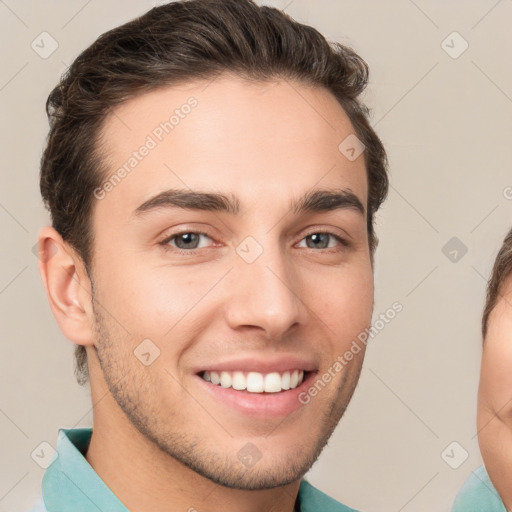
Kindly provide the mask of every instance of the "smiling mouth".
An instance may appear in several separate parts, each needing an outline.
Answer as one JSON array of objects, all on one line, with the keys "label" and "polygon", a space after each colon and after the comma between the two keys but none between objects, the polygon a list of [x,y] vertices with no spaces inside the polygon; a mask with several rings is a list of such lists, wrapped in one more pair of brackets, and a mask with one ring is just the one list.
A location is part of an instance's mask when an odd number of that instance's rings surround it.
[{"label": "smiling mouth", "polygon": [[290,370],[292,371],[266,373],[235,371],[205,371],[198,374],[202,379],[212,384],[225,388],[231,388],[238,391],[244,391],[250,393],[277,393],[293,389],[297,387],[306,379],[309,372],[301,369]]}]

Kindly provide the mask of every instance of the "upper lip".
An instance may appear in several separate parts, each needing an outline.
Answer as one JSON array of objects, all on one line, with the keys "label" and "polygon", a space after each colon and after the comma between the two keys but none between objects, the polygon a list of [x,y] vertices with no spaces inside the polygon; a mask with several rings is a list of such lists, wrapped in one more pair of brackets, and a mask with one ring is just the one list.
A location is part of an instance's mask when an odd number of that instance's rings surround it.
[{"label": "upper lip", "polygon": [[282,356],[278,357],[274,356],[265,358],[253,356],[254,357],[246,357],[216,362],[195,368],[194,373],[200,373],[206,371],[220,372],[225,371],[231,372],[235,371],[250,372],[256,372],[265,374],[274,372],[281,373],[294,370],[315,371],[318,367],[316,363],[310,358],[306,358],[295,356]]}]

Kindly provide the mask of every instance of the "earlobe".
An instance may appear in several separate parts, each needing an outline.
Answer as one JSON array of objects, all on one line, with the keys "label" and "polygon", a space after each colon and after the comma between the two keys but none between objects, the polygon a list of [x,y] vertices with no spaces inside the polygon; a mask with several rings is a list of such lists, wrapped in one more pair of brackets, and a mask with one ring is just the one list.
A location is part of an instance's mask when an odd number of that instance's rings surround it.
[{"label": "earlobe", "polygon": [[38,265],[51,310],[64,336],[75,343],[81,345],[93,345],[93,320],[91,302],[91,283],[80,258],[69,244],[63,240],[60,234],[49,225],[40,230],[38,237],[39,260]]}]

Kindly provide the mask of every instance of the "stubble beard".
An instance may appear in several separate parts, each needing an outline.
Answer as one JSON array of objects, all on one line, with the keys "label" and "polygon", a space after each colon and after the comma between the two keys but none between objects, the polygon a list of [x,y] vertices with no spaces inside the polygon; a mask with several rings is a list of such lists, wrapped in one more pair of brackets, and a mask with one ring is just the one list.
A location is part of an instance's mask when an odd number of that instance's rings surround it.
[{"label": "stubble beard", "polygon": [[[297,439],[297,449],[283,460],[271,467],[258,463],[251,467],[244,466],[236,457],[230,457],[207,446],[204,439],[194,436],[185,428],[180,431],[172,430],[173,423],[172,416],[179,417],[179,412],[171,411],[164,422],[160,417],[158,408],[147,401],[148,396],[154,396],[158,391],[144,375],[144,365],[137,368],[134,354],[119,354],[119,348],[131,342],[128,335],[113,321],[108,322],[96,307],[93,295],[93,310],[95,317],[95,338],[98,358],[105,381],[112,396],[128,420],[145,438],[153,443],[164,453],[201,476],[217,484],[231,489],[248,490],[262,490],[284,486],[300,480],[314,464],[329,440],[346,409],[356,388],[361,370],[362,360],[346,371],[340,380],[336,393],[318,420],[321,424],[321,435],[307,446],[302,439]],[[205,412],[204,418],[208,421],[213,421]]]}]

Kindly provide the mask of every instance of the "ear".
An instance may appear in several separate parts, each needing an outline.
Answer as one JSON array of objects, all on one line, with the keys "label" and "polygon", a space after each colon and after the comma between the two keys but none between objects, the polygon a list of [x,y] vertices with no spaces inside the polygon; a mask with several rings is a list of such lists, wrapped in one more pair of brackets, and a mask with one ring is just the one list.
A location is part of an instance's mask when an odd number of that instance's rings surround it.
[{"label": "ear", "polygon": [[91,283],[82,260],[70,245],[62,239],[61,235],[52,226],[46,226],[38,232],[38,267],[47,295],[50,307],[64,336],[76,344],[85,346],[94,344],[93,329],[92,292]]}]

